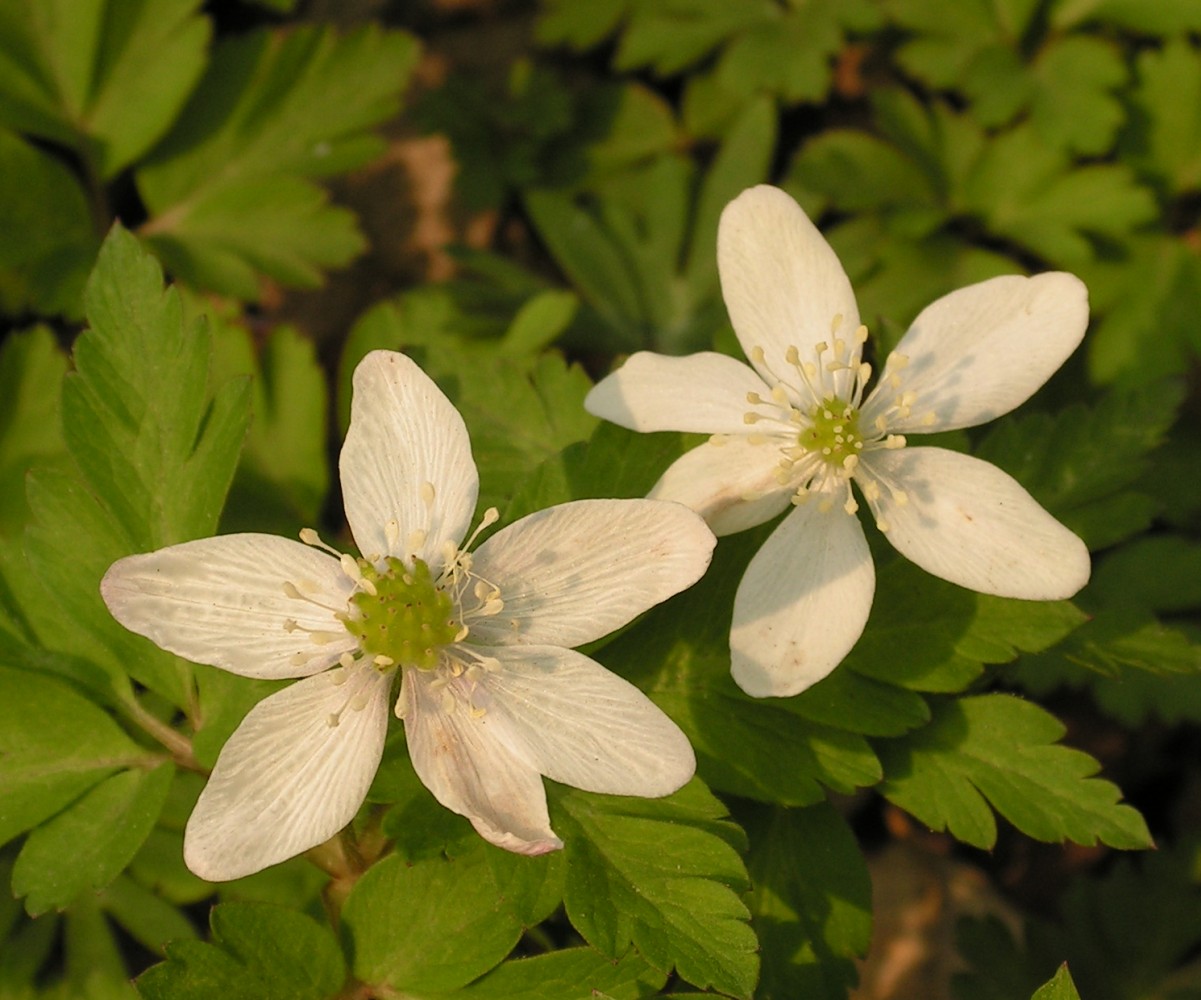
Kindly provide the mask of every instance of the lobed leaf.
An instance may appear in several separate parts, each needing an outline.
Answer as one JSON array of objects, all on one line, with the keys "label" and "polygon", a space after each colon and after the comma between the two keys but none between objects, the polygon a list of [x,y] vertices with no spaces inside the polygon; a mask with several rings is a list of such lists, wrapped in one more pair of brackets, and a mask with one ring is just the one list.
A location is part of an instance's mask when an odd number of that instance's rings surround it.
[{"label": "lobed leaf", "polygon": [[1067,840],[1086,845],[1101,843],[1125,849],[1145,848],[1153,844],[1144,820],[1131,806],[1119,804],[1120,791],[1110,782],[1093,777],[1100,765],[1087,754],[1055,744],[1064,735],[1063,725],[1039,706],[997,693],[937,703],[931,725],[905,739],[879,745],[886,774],[880,793],[934,829],[946,830],[959,840],[988,850],[996,841],[994,808],[1030,837],[1049,842]]},{"label": "lobed leaf", "polygon": [[746,871],[734,845],[741,840],[741,831],[724,818],[726,809],[696,781],[666,799],[650,800],[567,791],[555,796],[554,825],[565,841],[567,857],[566,910],[571,923],[592,946],[612,958],[620,957],[632,943],[652,966],[665,973],[674,968],[692,984],[750,1000],[758,974],[757,942],[747,922],[749,913],[737,894],[748,888]]}]

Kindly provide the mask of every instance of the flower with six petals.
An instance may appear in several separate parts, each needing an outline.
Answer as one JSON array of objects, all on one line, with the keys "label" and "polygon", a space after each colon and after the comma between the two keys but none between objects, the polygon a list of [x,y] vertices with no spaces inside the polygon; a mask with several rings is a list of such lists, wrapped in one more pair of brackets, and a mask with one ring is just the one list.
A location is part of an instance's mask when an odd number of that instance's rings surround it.
[{"label": "flower with six petals", "polygon": [[871,392],[864,393],[872,371],[861,355],[867,337],[848,278],[832,249],[797,204],[776,187],[760,186],[745,191],[724,209],[718,232],[718,265],[726,309],[751,366],[710,351],[681,358],[639,352],[594,388],[584,404],[591,413],[634,430],[702,432],[712,436],[669,467],[648,496],[682,502],[702,514],[719,536],[754,527],[793,507],[750,562],[736,594],[730,638],[732,674],[751,696],[793,695],[828,675],[856,643],[867,621],[875,588],[874,565],[858,518],[854,482],[884,535],[902,555],[936,576],[982,593],[1045,601],[1070,597],[1087,582],[1091,565],[1084,543],[1047,513],[1014,479],[987,462],[938,447],[908,447],[908,435],[973,427],[1014,409],[1044,384],[1082,340],[1088,317],[1086,287],[1069,273],[998,277],[952,292],[923,309],[884,364]]},{"label": "flower with six petals", "polygon": [[650,500],[583,500],[540,511],[500,530],[473,550],[466,536],[478,495],[477,473],[462,417],[428,377],[404,355],[380,351],[367,355],[355,372],[351,423],[339,461],[348,525],[364,558],[337,553],[306,530],[300,542],[263,534],[233,534],[189,542],[117,561],[102,580],[103,599],[119,622],[178,655],[251,678],[300,679],[256,704],[227,742],[186,826],[184,850],[187,866],[210,881],[238,878],[317,846],[343,828],[361,807],[382,757],[394,680],[400,678],[396,708],[418,776],[444,806],[467,817],[486,840],[513,851],[534,855],[563,846],[550,827],[542,775],[590,791],[654,797],[670,794],[691,778],[696,762],[686,737],[640,690],[571,648],[600,638],[700,578],[708,564],[715,538],[700,517],[679,504]]}]

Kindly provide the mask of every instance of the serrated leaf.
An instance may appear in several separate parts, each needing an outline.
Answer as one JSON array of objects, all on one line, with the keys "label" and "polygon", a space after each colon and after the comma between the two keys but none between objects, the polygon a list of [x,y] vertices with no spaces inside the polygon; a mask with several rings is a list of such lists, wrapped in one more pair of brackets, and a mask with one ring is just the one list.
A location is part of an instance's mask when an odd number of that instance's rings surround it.
[{"label": "serrated leaf", "polygon": [[341,951],[329,929],[303,914],[280,906],[258,903],[223,903],[211,912],[212,943],[182,940],[167,946],[168,960],[143,973],[137,980],[138,992],[148,1000],[209,1000],[216,996],[237,1000],[326,1000],[342,987],[346,973]]},{"label": "serrated leaf", "polygon": [[542,955],[504,962],[488,975],[455,993],[428,1000],[506,1000],[598,1000],[603,997],[612,1000],[637,1000],[656,993],[666,979],[664,974],[653,969],[633,950],[615,961],[587,948],[568,948]]},{"label": "serrated leaf", "polygon": [[183,278],[243,298],[256,299],[259,272],[292,284],[317,284],[323,267],[344,264],[363,246],[350,213],[329,207],[322,192],[307,181],[358,166],[379,152],[382,143],[367,130],[395,112],[400,92],[416,61],[417,47],[410,35],[368,28],[340,38],[329,31],[304,26],[286,34],[259,31],[224,40],[214,51],[211,66],[174,129],[137,174],[138,186],[152,216],[141,232]]},{"label": "serrated leaf", "polygon": [[95,492],[139,550],[144,551],[213,533],[246,430],[248,386],[243,382],[229,381],[209,398],[210,343],[201,323],[186,323],[180,301],[173,288],[164,292],[160,267],[129,233],[116,227],[105,242],[84,296],[90,328],[75,342],[75,370],[63,384],[64,436],[70,451]]},{"label": "serrated leaf", "polygon": [[107,713],[60,681],[34,673],[0,666],[0,802],[0,845],[54,815],[98,782],[119,769],[147,765],[154,757],[131,740]]},{"label": "serrated leaf", "polygon": [[26,910],[34,916],[53,908],[63,909],[83,892],[103,888],[129,863],[156,822],[173,778],[174,767],[164,762],[149,770],[129,769],[107,778],[84,794],[77,802],[29,834],[13,869],[13,892],[26,897]]},{"label": "serrated leaf", "polygon": [[199,0],[16,0],[0,15],[0,123],[73,148],[91,163],[99,176],[108,179],[147,150],[168,129],[204,68],[210,24],[196,13]]},{"label": "serrated leaf", "polygon": [[0,345],[0,535],[12,535],[29,518],[24,486],[25,475],[34,464],[55,465],[63,463],[65,452],[59,415],[59,388],[68,364],[48,328],[39,327],[10,335]]},{"label": "serrated leaf", "polygon": [[[463,853],[451,858],[435,857],[409,863],[394,853],[371,867],[356,883],[345,904],[341,917],[353,943],[354,972],[363,981],[388,984],[406,992],[434,992],[456,990],[498,964],[514,947],[523,929],[498,887],[484,853],[484,846],[476,837]],[[448,939],[457,942],[453,951],[443,947]],[[404,922],[394,920],[397,912],[405,912]]]},{"label": "serrated leaf", "polygon": [[565,904],[570,921],[586,940],[603,953],[617,959],[632,943],[650,964],[666,973],[673,967],[690,983],[749,999],[758,975],[757,942],[747,922],[749,914],[737,894],[747,888],[746,870],[731,842],[741,840],[741,831],[723,819],[726,809],[696,781],[666,799],[648,800],[567,791],[555,796],[554,825],[565,841],[568,862]]},{"label": "serrated leaf", "polygon": [[758,809],[742,813],[752,845],[748,870],[754,886],[750,902],[753,924],[760,937],[764,969],[757,995],[765,999],[803,997],[807,1000],[843,1000],[859,979],[854,960],[866,954],[871,932],[871,881],[867,867],[851,829],[832,807],[824,803],[800,810]]},{"label": "serrated leaf", "polygon": [[[1073,168],[1066,153],[1042,140],[1030,125],[1024,124],[998,136],[985,146],[963,190],[964,208],[979,215],[990,232],[1025,247],[1057,266],[1075,267],[1094,258],[1093,238],[1121,241],[1137,226],[1158,216],[1158,209],[1150,191],[1139,185],[1133,173],[1124,164],[1096,164]],[[1096,211],[1098,203],[1107,206],[1104,214]]]},{"label": "serrated leaf", "polygon": [[0,230],[7,235],[0,247],[0,308],[12,316],[31,311],[44,315],[62,314],[72,319],[80,316],[82,289],[99,243],[92,229],[90,208],[81,185],[66,163],[7,131],[0,128],[0,174],[6,181],[0,189]]},{"label": "serrated leaf", "polygon": [[996,824],[990,805],[1030,837],[1049,842],[1067,840],[1086,845],[1097,843],[1128,849],[1146,848],[1153,844],[1144,820],[1131,806],[1119,804],[1120,791],[1110,782],[1093,777],[1100,766],[1090,755],[1056,744],[1065,731],[1061,723],[1038,706],[1006,695],[980,695],[937,704],[932,724],[905,739],[879,745],[886,774],[880,793],[934,829],[946,830],[959,840],[988,850],[996,841]]},{"label": "serrated leaf", "polygon": [[1194,319],[1201,307],[1201,256],[1186,234],[1148,233],[1126,241],[1123,254],[1114,260],[1101,260],[1081,268],[1081,275],[1089,286],[1099,320],[1086,342],[1089,375],[1094,383],[1138,386],[1187,372],[1191,358],[1201,352],[1201,337]]},{"label": "serrated leaf", "polygon": [[1044,507],[1085,540],[1093,548],[1106,547],[1147,527],[1155,508],[1154,501],[1138,489],[1148,467],[1148,455],[1159,446],[1175,418],[1182,387],[1175,381],[1162,381],[1128,391],[1112,391],[1093,406],[1075,404],[1054,415],[1036,413],[1011,417],[996,425],[977,450],[978,456],[1003,468],[1021,482]]}]

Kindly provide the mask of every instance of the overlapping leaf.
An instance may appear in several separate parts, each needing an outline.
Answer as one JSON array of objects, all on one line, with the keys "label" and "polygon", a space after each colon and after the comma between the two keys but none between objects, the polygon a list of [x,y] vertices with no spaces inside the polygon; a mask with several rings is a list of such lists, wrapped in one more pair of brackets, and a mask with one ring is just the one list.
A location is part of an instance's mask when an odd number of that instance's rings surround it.
[{"label": "overlapping leaf", "polygon": [[325,194],[308,180],[355,167],[380,151],[382,142],[367,130],[393,113],[416,56],[416,43],[407,35],[367,29],[342,37],[318,28],[300,28],[285,35],[257,32],[223,41],[214,51],[211,66],[176,125],[137,174],[138,187],[153,216],[141,231],[175,273],[194,284],[249,299],[257,298],[260,273],[291,284],[316,285],[324,268],[346,264],[364,245],[349,211],[329,207]]}]

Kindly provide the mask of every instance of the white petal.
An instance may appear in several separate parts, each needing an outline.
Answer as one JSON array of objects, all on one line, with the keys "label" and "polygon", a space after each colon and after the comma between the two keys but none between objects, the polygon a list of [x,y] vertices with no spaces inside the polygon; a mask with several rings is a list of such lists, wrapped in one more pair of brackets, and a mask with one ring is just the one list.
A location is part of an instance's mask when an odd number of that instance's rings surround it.
[{"label": "white petal", "polygon": [[563,847],[550,827],[544,788],[538,768],[513,745],[506,721],[495,713],[474,714],[471,689],[465,675],[442,685],[432,672],[410,670],[405,676],[403,688],[405,733],[410,756],[417,775],[442,805],[468,819],[479,834],[498,847],[533,856]]},{"label": "white petal", "polygon": [[977,425],[1014,409],[1045,383],[1081,342],[1088,320],[1087,289],[1079,279],[1067,273],[1046,273],[1034,277],[1000,276],[945,295],[923,310],[893,352],[908,358],[908,364],[900,373],[900,387],[892,391],[885,384],[864,407],[863,419],[870,424],[898,391],[914,393],[910,416],[900,419],[887,418],[890,432],[940,431]]},{"label": "white petal", "polygon": [[[387,727],[390,678],[367,666],[346,673],[338,669],[299,681],[256,705],[227,742],[187,824],[184,845],[185,862],[194,873],[210,881],[224,881],[245,876],[299,854],[327,840],[348,824],[362,804],[381,758]],[[329,724],[333,715],[340,715],[337,725]]]},{"label": "white petal", "polygon": [[744,691],[755,697],[794,695],[827,676],[841,661],[860,637],[871,609],[875,583],[874,567],[859,520],[838,507],[822,512],[816,496],[786,517],[750,562],[735,597],[730,638],[733,678]]},{"label": "white petal", "polygon": [[[373,351],[361,361],[355,371],[351,421],[339,461],[347,520],[361,552],[368,557],[389,554],[405,558],[414,555],[437,568],[445,541],[460,543],[470,524],[478,493],[478,478],[465,425],[459,413],[428,376],[408,357],[394,352]],[[387,526],[390,521],[396,525],[391,538]]]},{"label": "white petal", "polygon": [[[717,246],[722,292],[735,332],[749,359],[755,346],[764,349],[768,369],[776,373],[774,380],[762,366],[755,366],[772,384],[793,371],[784,359],[787,348],[794,345],[808,359],[816,343],[833,341],[832,324],[839,315],[838,335],[850,340],[860,321],[852,287],[834,251],[792,197],[774,187],[762,185],[746,190],[726,206],[720,219]],[[834,377],[839,396],[845,396],[851,373],[843,372]]]},{"label": "white petal", "polygon": [[765,523],[787,508],[792,491],[777,481],[779,453],[772,438],[754,445],[746,435],[704,442],[677,459],[664,473],[649,493],[647,497],[681,503],[700,514],[718,536],[732,534]]},{"label": "white petal", "polygon": [[572,502],[539,511],[503,529],[481,545],[472,562],[472,572],[499,587],[504,606],[496,617],[470,620],[471,643],[574,646],[595,640],[628,623],[637,615],[694,583],[706,570],[716,539],[700,517],[679,504],[643,499],[591,499]]},{"label": "white petal", "polygon": [[[1064,599],[1074,594],[1088,581],[1090,566],[1088,551],[1081,540],[1047,513],[1015,480],[988,462],[944,449],[922,447],[872,453],[864,458],[870,474],[878,475],[886,485],[872,509],[887,523],[886,538],[905,556],[930,573],[966,588],[993,595],[1036,600]],[[904,491],[906,502],[898,504],[887,483]]]},{"label": "white petal", "polygon": [[748,393],[756,392],[766,396],[770,390],[752,368],[733,358],[713,352],[704,352],[682,357],[672,357],[640,351],[631,356],[622,367],[602,380],[589,392],[584,404],[589,413],[639,432],[668,431],[741,434],[749,429],[743,417],[751,408],[747,400]]},{"label": "white petal", "polygon": [[[151,639],[160,647],[196,662],[213,665],[243,676],[272,679],[308,676],[327,668],[357,644],[334,614],[345,610],[354,586],[334,558],[300,542],[265,534],[236,534],[197,540],[116,561],[101,581],[101,593],[113,616],[127,628]],[[290,597],[284,590],[288,582],[313,600]],[[329,641],[316,646],[309,634],[313,631],[325,634]],[[297,623],[293,631],[284,626],[290,621]]]},{"label": "white petal", "polygon": [[547,647],[510,647],[486,651],[501,661],[501,669],[482,674],[478,682],[489,697],[476,703],[490,716],[497,715],[509,726],[513,744],[521,747],[540,772],[554,780],[592,792],[660,798],[677,790],[695,774],[695,759],[689,742],[677,726],[637,688],[577,651]]}]

